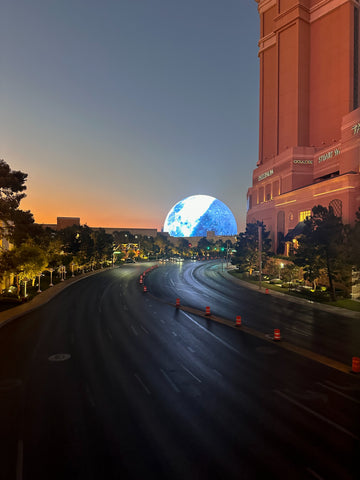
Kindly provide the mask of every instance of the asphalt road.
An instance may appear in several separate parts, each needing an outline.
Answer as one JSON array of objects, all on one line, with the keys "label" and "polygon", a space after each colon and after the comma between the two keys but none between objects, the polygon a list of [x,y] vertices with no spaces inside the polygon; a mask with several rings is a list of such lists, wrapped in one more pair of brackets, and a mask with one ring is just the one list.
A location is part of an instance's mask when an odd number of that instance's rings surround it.
[{"label": "asphalt road", "polygon": [[[219,278],[215,265],[189,264],[158,267],[145,279],[150,293],[144,293],[137,280],[144,267],[132,265],[95,275],[73,285],[47,304],[0,329],[0,478],[21,480],[46,479],[141,479],[145,478],[184,479],[312,479],[360,479],[359,458],[360,416],[360,376],[342,373],[245,333],[174,308],[165,302],[174,302],[173,294],[200,308],[209,302],[214,313],[233,317],[232,307],[242,305],[243,320],[264,329],[289,319],[301,330],[307,325],[309,336],[298,335],[307,346],[321,344],[317,336],[326,329],[326,317],[310,308],[280,304],[280,300],[262,296]],[[342,360],[349,346],[335,347],[335,354]],[[339,318],[347,330],[358,332],[349,319]],[[351,339],[355,347],[359,345],[357,339]]]}]

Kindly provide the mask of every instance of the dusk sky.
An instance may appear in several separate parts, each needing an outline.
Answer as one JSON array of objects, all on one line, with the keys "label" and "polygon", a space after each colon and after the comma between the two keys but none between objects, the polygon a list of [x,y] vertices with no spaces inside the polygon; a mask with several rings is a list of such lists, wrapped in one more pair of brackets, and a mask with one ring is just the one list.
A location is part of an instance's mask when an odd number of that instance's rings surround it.
[{"label": "dusk sky", "polygon": [[203,194],[218,198],[232,210],[240,232],[245,229],[246,195],[258,157],[258,111],[259,71],[258,56],[259,23],[256,1],[250,0],[2,0],[0,20],[0,104],[0,156],[14,169],[28,173],[27,196],[20,208],[31,210],[37,223],[56,223],[56,216],[77,216],[88,226],[162,228],[168,211],[180,200],[190,195]]}]

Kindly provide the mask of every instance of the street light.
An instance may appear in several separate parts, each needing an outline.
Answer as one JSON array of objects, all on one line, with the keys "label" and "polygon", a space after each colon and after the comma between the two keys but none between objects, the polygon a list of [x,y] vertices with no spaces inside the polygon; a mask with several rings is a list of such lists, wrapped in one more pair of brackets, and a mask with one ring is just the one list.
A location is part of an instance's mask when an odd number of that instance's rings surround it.
[{"label": "street light", "polygon": [[52,279],[52,275],[54,270],[53,268],[49,268],[50,276],[50,282],[49,287],[52,287],[53,286]]},{"label": "street light", "polygon": [[41,276],[41,272],[38,276],[38,288],[37,293],[41,293],[40,282]]},{"label": "street light", "polygon": [[76,264],[72,263],[71,262],[72,276],[72,277],[76,276],[74,274],[74,265]]}]

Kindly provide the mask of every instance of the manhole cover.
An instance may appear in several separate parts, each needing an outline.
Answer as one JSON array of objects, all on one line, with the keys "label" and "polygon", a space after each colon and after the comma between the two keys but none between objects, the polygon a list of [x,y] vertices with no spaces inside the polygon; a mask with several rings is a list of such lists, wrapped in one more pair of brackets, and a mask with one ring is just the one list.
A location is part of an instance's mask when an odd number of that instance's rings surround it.
[{"label": "manhole cover", "polygon": [[54,362],[60,362],[65,361],[71,358],[71,355],[69,354],[59,353],[61,354],[55,354],[51,356],[48,357],[48,360]]},{"label": "manhole cover", "polygon": [[20,379],[6,379],[0,381],[0,391],[6,391],[14,389],[20,386],[21,386],[22,382]]}]

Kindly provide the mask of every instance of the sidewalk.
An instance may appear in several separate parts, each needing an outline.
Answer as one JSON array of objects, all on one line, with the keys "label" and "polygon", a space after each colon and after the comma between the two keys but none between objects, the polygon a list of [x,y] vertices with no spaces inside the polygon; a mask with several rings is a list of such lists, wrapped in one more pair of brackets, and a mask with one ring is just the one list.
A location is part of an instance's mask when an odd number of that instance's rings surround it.
[{"label": "sidewalk", "polygon": [[[268,295],[271,296],[280,298],[285,299],[290,302],[310,306],[310,305],[314,308],[331,313],[335,313],[346,317],[355,319],[360,320],[359,312],[350,310],[344,308],[328,305],[297,297],[292,296],[284,293],[269,289]],[[237,278],[230,274],[229,271],[220,271],[224,278],[233,282],[246,288],[251,289],[260,293],[265,294],[266,284],[263,284],[260,290],[259,285],[255,285],[251,283]]]},{"label": "sidewalk", "polygon": [[71,277],[66,280],[46,289],[46,290],[37,295],[30,301],[15,307],[10,308],[0,313],[0,328],[23,315],[32,311],[47,303],[62,291],[77,282],[96,274],[112,269],[112,267],[96,270],[92,272],[85,273],[75,277]]}]

